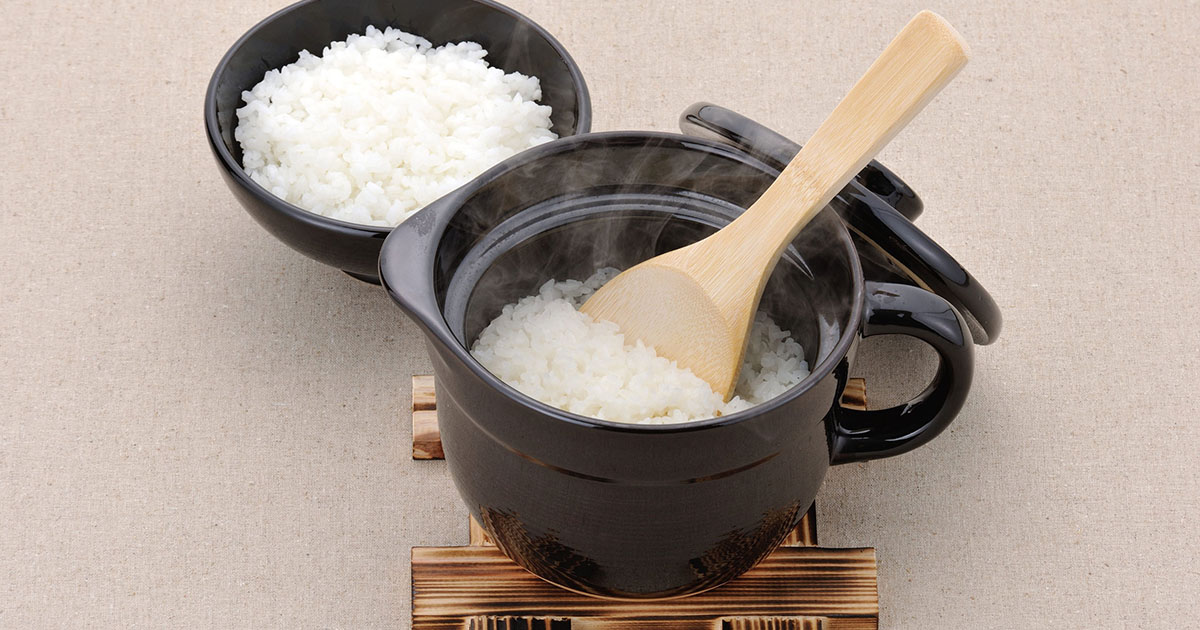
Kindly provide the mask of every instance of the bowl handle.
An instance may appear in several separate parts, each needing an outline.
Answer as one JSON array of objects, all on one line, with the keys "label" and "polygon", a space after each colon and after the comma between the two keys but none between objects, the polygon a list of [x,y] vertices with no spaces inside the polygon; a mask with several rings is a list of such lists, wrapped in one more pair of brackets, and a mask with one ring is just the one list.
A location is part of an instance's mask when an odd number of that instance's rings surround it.
[{"label": "bowl handle", "polygon": [[[680,117],[679,126],[685,134],[729,144],[768,164],[773,169],[781,171],[799,151],[801,146],[758,122],[731,110],[710,103],[700,102],[688,107]],[[863,189],[875,194],[910,220],[915,220],[923,211],[923,202],[907,184],[879,162],[872,160],[848,185],[843,193],[859,192]]]},{"label": "bowl handle", "polygon": [[967,324],[949,302],[935,294],[907,284],[866,282],[866,310],[862,333],[864,337],[897,334],[914,337],[931,345],[939,353],[940,365],[932,383],[914,399],[904,404],[887,409],[862,411],[839,407],[835,408],[835,424],[831,463],[838,464],[893,456],[915,449],[931,440],[947,427],[960,411],[970,390],[973,373],[973,344]]}]

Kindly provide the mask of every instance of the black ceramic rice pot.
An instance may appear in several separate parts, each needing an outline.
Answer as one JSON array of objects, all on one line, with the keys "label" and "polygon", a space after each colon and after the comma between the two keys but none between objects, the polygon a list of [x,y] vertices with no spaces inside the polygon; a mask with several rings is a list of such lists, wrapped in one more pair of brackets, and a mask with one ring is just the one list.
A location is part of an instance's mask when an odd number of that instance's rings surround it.
[{"label": "black ceramic rice pot", "polygon": [[[511,559],[548,581],[582,593],[615,598],[663,598],[691,594],[715,587],[745,572],[774,549],[805,515],[830,465],[896,455],[925,444],[952,422],[968,395],[973,369],[973,339],[968,323],[946,299],[908,282],[866,281],[860,253],[842,215],[853,201],[840,195],[793,241],[766,287],[761,306],[803,346],[812,374],[789,391],[759,406],[724,417],[680,425],[650,426],[614,423],[566,413],[524,395],[490,374],[468,352],[480,332],[505,306],[533,293],[548,279],[584,279],[601,267],[627,268],[640,261],[699,240],[728,223],[764,191],[780,171],[770,158],[720,142],[675,134],[622,132],[568,137],[515,155],[394,229],[383,247],[378,272],[391,296],[425,333],[436,377],[439,421],[446,461],[471,514]],[[911,402],[887,410],[855,411],[838,406],[860,339],[879,334],[909,335],[929,343],[941,356],[934,382]],[[900,205],[919,212],[915,198]]]}]

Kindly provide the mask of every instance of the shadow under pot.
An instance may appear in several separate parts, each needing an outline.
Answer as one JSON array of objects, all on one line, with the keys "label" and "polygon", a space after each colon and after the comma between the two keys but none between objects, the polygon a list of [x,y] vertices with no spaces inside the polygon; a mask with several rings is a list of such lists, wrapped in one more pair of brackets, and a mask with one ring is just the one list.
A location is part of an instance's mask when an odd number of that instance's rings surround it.
[{"label": "shadow under pot", "polygon": [[[739,576],[772,551],[798,523],[815,496],[829,465],[899,454],[929,441],[953,420],[968,393],[973,365],[971,338],[961,317],[944,299],[913,286],[864,282],[855,246],[836,213],[827,208],[793,241],[766,287],[762,307],[803,346],[813,373],[789,391],[757,407],[719,418],[679,425],[630,425],[582,417],[542,404],[500,381],[476,361],[467,350],[484,327],[508,304],[533,293],[548,279],[584,278],[602,266],[622,268],[704,237],[730,221],[774,180],[771,169],[747,154],[719,144],[678,135],[622,132],[563,139],[514,156],[398,227],[384,243],[379,273],[390,294],[424,331],[436,375],[443,446],[454,481],[471,512],[510,558],[546,580],[581,593],[616,598],[667,598],[701,592]],[[877,334],[908,334],[930,343],[940,354],[940,370],[928,389],[906,405],[879,411],[852,411],[837,407],[859,338]]]}]

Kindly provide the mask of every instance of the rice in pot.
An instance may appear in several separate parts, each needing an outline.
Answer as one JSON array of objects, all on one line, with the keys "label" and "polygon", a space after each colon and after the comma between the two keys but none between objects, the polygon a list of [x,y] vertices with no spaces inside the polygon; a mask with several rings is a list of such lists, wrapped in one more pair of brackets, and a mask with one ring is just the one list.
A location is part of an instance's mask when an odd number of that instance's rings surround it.
[{"label": "rice in pot", "polygon": [[584,281],[547,281],[536,294],[509,305],[481,334],[471,350],[474,357],[500,379],[529,396],[571,413],[618,422],[648,424],[682,423],[721,416],[745,409],[778,396],[804,379],[810,373],[800,345],[761,311],[755,320],[734,397],[728,403],[697,375],[656,354],[654,349],[639,342],[628,346],[614,323],[598,321],[577,310],[590,295],[619,272],[605,268]]}]

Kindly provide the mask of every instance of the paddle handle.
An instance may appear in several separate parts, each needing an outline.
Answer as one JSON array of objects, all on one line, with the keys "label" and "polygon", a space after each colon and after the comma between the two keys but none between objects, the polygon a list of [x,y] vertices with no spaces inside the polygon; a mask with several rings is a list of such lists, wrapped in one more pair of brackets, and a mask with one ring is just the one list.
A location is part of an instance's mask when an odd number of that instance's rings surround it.
[{"label": "paddle handle", "polygon": [[772,185],[744,216],[745,227],[777,242],[776,257],[810,220],[906,125],[948,84],[968,60],[967,46],[955,29],[941,17],[931,11],[922,11],[910,21],[869,68]]}]

